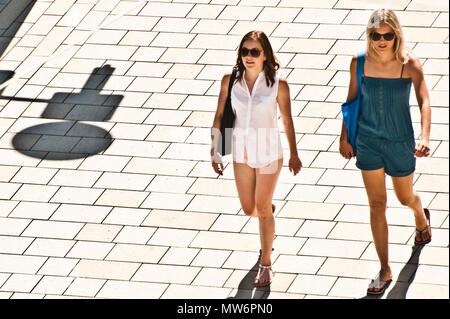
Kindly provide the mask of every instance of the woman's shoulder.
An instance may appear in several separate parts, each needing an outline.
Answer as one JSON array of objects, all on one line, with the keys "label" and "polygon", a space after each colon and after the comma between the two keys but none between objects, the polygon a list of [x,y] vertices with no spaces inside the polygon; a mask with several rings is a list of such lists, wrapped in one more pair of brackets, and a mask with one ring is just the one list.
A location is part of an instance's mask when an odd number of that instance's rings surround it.
[{"label": "woman's shoulder", "polygon": [[232,72],[226,72],[223,76],[222,78],[222,82],[229,82],[230,79],[233,71],[235,74],[235,78],[239,76],[240,73],[238,69],[233,69]]},{"label": "woman's shoulder", "polygon": [[[232,74],[231,72],[228,72],[224,74],[222,78],[221,85],[224,86],[228,87],[228,85],[230,81]],[[235,72],[236,76],[237,76],[238,72]]]},{"label": "woman's shoulder", "polygon": [[412,70],[418,70],[422,67],[420,59],[416,56],[411,53],[409,53],[407,57],[406,66],[407,67]]},{"label": "woman's shoulder", "polygon": [[222,78],[222,82],[229,82],[229,81],[231,78],[231,73],[225,73]]},{"label": "woman's shoulder", "polygon": [[359,59],[364,59],[362,58],[366,59],[367,58],[367,54],[364,52],[360,52],[358,53],[353,55],[351,61],[356,63],[358,60]]},{"label": "woman's shoulder", "polygon": [[419,58],[411,53],[409,53],[407,59],[407,60],[404,66],[404,77],[412,77],[413,79],[419,77],[423,76],[422,64]]},{"label": "woman's shoulder", "polygon": [[286,78],[282,76],[278,76],[279,84],[279,86],[289,86],[288,82]]},{"label": "woman's shoulder", "polygon": [[222,78],[222,81],[227,80],[225,81],[229,81],[229,80],[231,77],[232,73],[231,72],[228,72],[224,73],[224,74]]},{"label": "woman's shoulder", "polygon": [[231,78],[231,73],[227,73],[223,75],[221,82],[221,88],[223,89],[228,88],[229,83]]},{"label": "woman's shoulder", "polygon": [[278,94],[284,94],[289,93],[289,86],[288,82],[286,78],[282,76],[279,76],[278,87]]},{"label": "woman's shoulder", "polygon": [[360,56],[360,54],[356,54],[352,56],[350,63],[350,71],[352,72],[356,72],[356,68],[358,60]]}]

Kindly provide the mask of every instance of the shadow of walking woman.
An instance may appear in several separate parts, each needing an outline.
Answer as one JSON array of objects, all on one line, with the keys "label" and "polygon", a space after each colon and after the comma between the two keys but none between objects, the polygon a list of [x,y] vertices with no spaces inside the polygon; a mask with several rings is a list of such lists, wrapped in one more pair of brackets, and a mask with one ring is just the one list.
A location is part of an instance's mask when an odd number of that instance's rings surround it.
[{"label": "shadow of walking woman", "polygon": [[407,295],[408,290],[410,286],[413,282],[419,265],[419,261],[420,255],[424,245],[414,245],[412,248],[412,252],[410,257],[408,261],[404,266],[399,274],[398,279],[395,285],[389,292],[386,299],[405,299]]},{"label": "shadow of walking woman", "polygon": [[235,295],[227,299],[267,299],[269,296],[271,291],[270,286],[260,287],[255,287],[254,280],[257,274],[259,265],[259,257],[258,260],[255,264],[243,278],[239,284],[238,289]]},{"label": "shadow of walking woman", "polygon": [[[411,256],[400,272],[394,286],[391,289],[387,289],[388,293],[385,299],[406,299],[407,293],[410,286],[414,280],[416,272],[418,268],[419,264],[419,260],[421,252],[424,246],[422,245],[414,245],[412,248]],[[381,299],[384,294],[374,296],[367,294],[366,296],[360,299]]]}]

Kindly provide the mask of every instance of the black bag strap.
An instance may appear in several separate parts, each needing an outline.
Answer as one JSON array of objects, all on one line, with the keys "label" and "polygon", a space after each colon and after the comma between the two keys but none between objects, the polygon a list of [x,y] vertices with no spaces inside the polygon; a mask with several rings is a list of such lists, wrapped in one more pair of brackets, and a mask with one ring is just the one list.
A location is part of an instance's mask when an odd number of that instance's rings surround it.
[{"label": "black bag strap", "polygon": [[237,69],[233,68],[233,70],[230,77],[230,80],[228,88],[228,92],[227,99],[231,99],[231,93],[232,87],[236,78]]}]

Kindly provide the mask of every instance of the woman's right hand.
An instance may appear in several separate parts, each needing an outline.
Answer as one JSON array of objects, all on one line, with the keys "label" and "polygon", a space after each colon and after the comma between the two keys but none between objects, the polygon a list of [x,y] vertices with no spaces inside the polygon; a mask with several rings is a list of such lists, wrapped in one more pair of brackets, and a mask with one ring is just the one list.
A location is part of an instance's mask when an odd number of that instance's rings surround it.
[{"label": "woman's right hand", "polygon": [[339,151],[342,156],[347,159],[350,159],[355,156],[354,151],[350,143],[345,139],[341,139],[340,142]]},{"label": "woman's right hand", "polygon": [[218,153],[213,154],[213,148],[211,151],[211,160],[212,166],[215,172],[220,175],[222,176],[223,174],[224,167],[222,162],[220,154]]}]

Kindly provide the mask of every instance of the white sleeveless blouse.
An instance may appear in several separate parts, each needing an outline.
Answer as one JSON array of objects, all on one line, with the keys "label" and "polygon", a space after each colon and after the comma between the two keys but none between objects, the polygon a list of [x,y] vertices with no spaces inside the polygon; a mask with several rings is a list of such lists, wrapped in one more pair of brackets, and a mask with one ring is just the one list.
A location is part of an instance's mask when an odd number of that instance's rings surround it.
[{"label": "white sleeveless blouse", "polygon": [[277,97],[279,81],[279,74],[275,73],[275,82],[272,87],[267,86],[263,70],[259,75],[255,83],[251,95],[244,79],[233,84],[231,95],[231,100],[233,109],[236,115],[233,132],[232,145],[233,161],[240,163],[244,163],[253,168],[261,168],[282,157],[283,153],[278,125],[277,112]]}]

